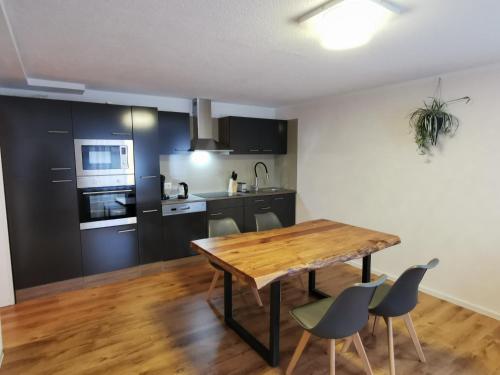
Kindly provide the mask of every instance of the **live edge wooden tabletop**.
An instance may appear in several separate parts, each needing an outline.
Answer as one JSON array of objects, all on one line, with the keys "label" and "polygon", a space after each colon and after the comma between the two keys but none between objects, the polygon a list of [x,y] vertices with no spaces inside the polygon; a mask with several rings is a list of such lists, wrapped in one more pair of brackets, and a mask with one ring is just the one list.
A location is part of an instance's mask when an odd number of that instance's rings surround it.
[{"label": "live edge wooden tabletop", "polygon": [[365,256],[400,243],[398,236],[375,231],[328,220],[322,219],[304,222],[290,227],[260,232],[245,233],[221,237],[202,239],[191,242],[192,248],[204,255],[211,261],[219,265],[224,269],[259,289],[268,284],[286,277],[325,267],[334,264]]}]

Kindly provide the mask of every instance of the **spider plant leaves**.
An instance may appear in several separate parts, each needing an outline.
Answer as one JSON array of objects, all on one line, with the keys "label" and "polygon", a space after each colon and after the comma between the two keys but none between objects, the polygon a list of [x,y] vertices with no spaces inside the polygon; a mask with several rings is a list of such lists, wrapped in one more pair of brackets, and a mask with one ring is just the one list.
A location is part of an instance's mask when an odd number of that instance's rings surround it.
[{"label": "spider plant leaves", "polygon": [[459,100],[470,101],[469,97],[460,98],[448,102],[443,101],[439,98],[432,97],[429,101],[424,102],[424,106],[413,111],[410,115],[409,122],[414,134],[416,144],[423,155],[430,150],[431,146],[437,146],[439,135],[443,134],[452,136],[455,133],[459,125],[459,119],[446,111],[448,103]]}]

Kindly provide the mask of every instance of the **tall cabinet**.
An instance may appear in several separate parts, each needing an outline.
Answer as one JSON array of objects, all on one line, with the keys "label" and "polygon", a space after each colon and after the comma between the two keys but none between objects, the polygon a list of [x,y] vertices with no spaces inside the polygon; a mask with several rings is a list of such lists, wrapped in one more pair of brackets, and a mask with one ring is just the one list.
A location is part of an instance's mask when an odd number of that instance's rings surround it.
[{"label": "tall cabinet", "polygon": [[0,97],[0,143],[3,167],[14,282],[16,289],[82,276],[82,263],[76,185],[71,108],[69,102],[26,98]]},{"label": "tall cabinet", "polygon": [[154,262],[162,260],[162,232],[161,191],[159,157],[159,138],[158,113],[155,108],[139,107],[132,107],[132,116],[135,162],[136,193],[139,249],[139,259],[142,264]]}]

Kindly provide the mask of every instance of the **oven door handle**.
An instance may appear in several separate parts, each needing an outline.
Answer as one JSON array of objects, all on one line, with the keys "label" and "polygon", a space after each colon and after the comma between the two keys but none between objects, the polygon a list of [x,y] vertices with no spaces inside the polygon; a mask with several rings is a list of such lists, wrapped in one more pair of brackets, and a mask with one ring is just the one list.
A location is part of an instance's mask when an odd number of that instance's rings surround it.
[{"label": "oven door handle", "polygon": [[134,190],[130,189],[126,189],[122,190],[116,190],[100,191],[84,192],[81,194],[86,195],[90,195],[105,194],[120,193],[131,192]]}]

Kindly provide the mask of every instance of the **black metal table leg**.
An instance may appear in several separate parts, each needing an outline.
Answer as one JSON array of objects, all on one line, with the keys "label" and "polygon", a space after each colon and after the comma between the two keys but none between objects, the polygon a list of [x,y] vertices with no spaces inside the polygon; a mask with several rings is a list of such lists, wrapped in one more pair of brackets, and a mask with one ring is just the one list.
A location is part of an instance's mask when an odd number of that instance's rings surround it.
[{"label": "black metal table leg", "polygon": [[232,274],[226,271],[224,273],[224,319],[226,324],[232,329],[250,346],[264,359],[272,366],[275,367],[279,365],[279,344],[280,322],[280,296],[281,292],[280,281],[276,281],[271,284],[270,307],[270,314],[269,349],[264,345],[233,318],[232,311]]},{"label": "black metal table leg", "polygon": [[370,282],[371,280],[371,255],[366,255],[368,256],[363,257],[362,276],[362,282],[365,283]]},{"label": "black metal table leg", "polygon": [[314,297],[321,299],[330,297],[331,296],[327,294],[316,288],[316,272],[314,269],[313,271],[309,271],[308,288],[309,294]]}]

